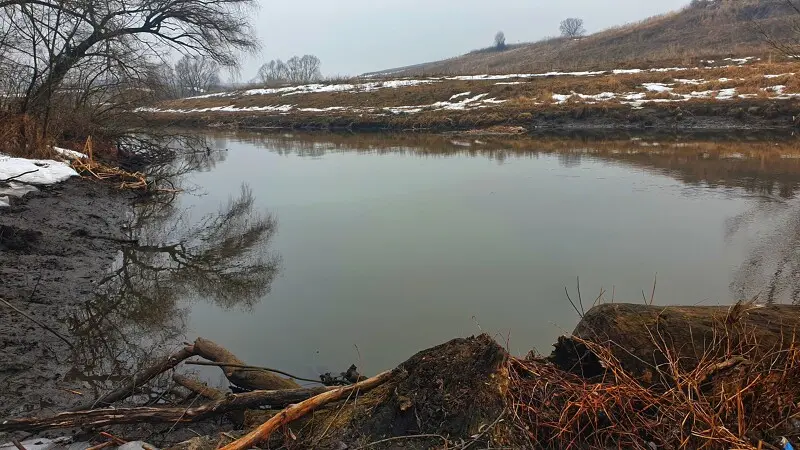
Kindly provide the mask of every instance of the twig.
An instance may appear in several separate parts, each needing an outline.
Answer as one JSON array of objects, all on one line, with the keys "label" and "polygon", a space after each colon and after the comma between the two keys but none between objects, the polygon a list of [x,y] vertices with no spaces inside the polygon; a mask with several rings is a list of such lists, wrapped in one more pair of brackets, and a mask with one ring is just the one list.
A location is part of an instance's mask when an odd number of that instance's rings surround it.
[{"label": "twig", "polygon": [[12,439],[12,442],[17,449],[20,450],[27,450],[18,439]]},{"label": "twig", "polygon": [[263,367],[240,364],[224,363],[200,361],[187,361],[186,364],[191,365],[209,366],[226,367],[248,370],[266,371],[280,374],[297,380],[321,384],[325,384],[318,380],[314,380],[296,376],[280,370]]},{"label": "twig", "polygon": [[571,298],[568,292],[568,289],[565,285],[565,293],[567,297],[568,301],[569,301],[573,308],[581,319],[583,318],[583,315]]},{"label": "twig", "polygon": [[654,276],[654,280],[653,287],[650,299],[650,301],[649,305],[652,306],[654,302],[654,297],[656,289],[657,279],[657,272]]},{"label": "twig", "polygon": [[481,432],[471,441],[465,444],[464,446],[460,447],[460,450],[466,450],[475,443],[479,441],[502,420],[506,412],[505,408],[499,415],[496,420],[489,425]]},{"label": "twig", "polygon": [[577,278],[577,288],[579,303],[581,310],[582,314],[581,317],[585,316],[585,311],[583,306],[581,292],[579,275]]},{"label": "twig", "polygon": [[372,442],[356,448],[352,450],[361,450],[369,448],[386,443],[391,442],[402,440],[422,439],[433,438],[437,438],[442,440],[445,445],[449,442],[444,436],[436,434],[417,434],[419,435],[398,436],[384,439]]},{"label": "twig", "polygon": [[38,321],[16,307],[4,299],[0,298],[0,302],[4,304],[24,317],[48,331],[63,341],[72,349],[74,349],[74,345],[66,338],[48,326]]},{"label": "twig", "polygon": [[35,170],[28,171],[2,180],[0,180],[0,182],[4,183],[7,182],[23,177],[25,175],[37,172],[39,171],[39,169],[35,169]]}]

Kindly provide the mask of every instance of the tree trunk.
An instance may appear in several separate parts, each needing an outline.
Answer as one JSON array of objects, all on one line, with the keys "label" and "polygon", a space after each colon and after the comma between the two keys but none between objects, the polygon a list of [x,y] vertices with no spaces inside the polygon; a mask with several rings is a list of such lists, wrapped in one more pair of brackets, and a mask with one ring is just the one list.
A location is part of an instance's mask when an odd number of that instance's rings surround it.
[{"label": "tree trunk", "polygon": [[[273,390],[288,389],[294,389],[300,387],[295,381],[283,378],[267,371],[261,370],[244,369],[233,367],[221,367],[225,375],[231,383],[242,388],[249,389]],[[239,365],[247,365],[233,354],[224,348],[209,340],[198,338],[194,344],[194,350],[197,355],[214,362],[221,363]]]},{"label": "tree trunk", "polygon": [[141,423],[167,423],[190,422],[229,412],[262,407],[280,408],[306,400],[330,391],[335,388],[320,387],[308,389],[295,389],[275,391],[256,391],[240,394],[231,394],[224,398],[193,408],[166,408],[160,407],[114,408],[62,413],[50,417],[11,419],[0,421],[0,432],[22,431],[35,432],[49,429]]},{"label": "tree trunk", "polygon": [[682,370],[692,370],[702,362],[712,358],[717,361],[744,356],[769,353],[788,348],[793,343],[795,334],[800,330],[800,307],[783,305],[765,306],[743,303],[730,306],[674,306],[666,307],[626,304],[607,304],[598,306],[587,312],[574,331],[572,337],[561,337],[549,359],[563,369],[588,378],[604,374],[605,370],[597,355],[588,349],[580,340],[588,341],[608,347],[614,357],[629,374],[644,380],[652,379],[654,384],[662,380],[658,372],[665,372],[670,361],[677,362]]}]

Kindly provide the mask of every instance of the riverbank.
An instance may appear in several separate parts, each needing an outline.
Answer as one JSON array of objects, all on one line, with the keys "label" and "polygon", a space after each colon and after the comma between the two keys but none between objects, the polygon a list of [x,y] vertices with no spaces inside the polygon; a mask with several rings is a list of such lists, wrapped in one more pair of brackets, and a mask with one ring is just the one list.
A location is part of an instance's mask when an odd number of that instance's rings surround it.
[{"label": "riverbank", "polygon": [[0,297],[20,311],[16,311],[5,304],[1,305],[0,324],[0,417],[9,417],[27,412],[53,408],[61,409],[92,393],[70,364],[70,356],[75,349],[71,329],[82,305],[90,299],[98,283],[115,260],[120,244],[113,239],[121,238],[121,231],[129,219],[132,194],[106,184],[87,179],[73,178],[59,184],[43,187],[20,198],[14,198],[11,206],[0,210]]},{"label": "riverbank", "polygon": [[586,311],[572,335],[560,338],[549,357],[531,353],[524,358],[514,357],[487,334],[454,340],[420,352],[393,369],[371,377],[343,376],[335,386],[302,388],[274,374],[274,370],[247,366],[214,342],[199,338],[168,358],[133,376],[129,385],[96,400],[102,405],[124,400],[156,376],[197,356],[220,365],[231,384],[256,390],[228,395],[180,375],[172,377],[179,385],[206,399],[183,406],[92,408],[91,403],[57,415],[10,419],[0,423],[0,432],[59,430],[80,427],[111,432],[98,435],[106,448],[121,445],[114,424],[172,424],[172,428],[223,416],[214,432],[169,447],[177,449],[210,449],[243,450],[254,446],[327,449],[356,448],[550,448],[556,449],[657,448],[759,449],[780,447],[783,439],[796,443],[800,433],[797,423],[800,355],[793,340],[784,339],[798,330],[798,307],[740,302],[730,307],[661,307],[645,305],[603,304]]},{"label": "riverbank", "polygon": [[721,64],[705,67],[676,67],[526,74],[453,76],[392,79],[356,79],[346,82],[245,89],[164,102],[137,110],[141,119],[147,123],[197,128],[228,128],[378,131],[461,131],[501,126],[518,127],[527,131],[554,129],[584,130],[597,129],[681,129],[685,130],[786,129],[797,126],[800,90],[795,73],[800,73],[800,64],[794,62],[764,63],[754,58],[729,59]]}]

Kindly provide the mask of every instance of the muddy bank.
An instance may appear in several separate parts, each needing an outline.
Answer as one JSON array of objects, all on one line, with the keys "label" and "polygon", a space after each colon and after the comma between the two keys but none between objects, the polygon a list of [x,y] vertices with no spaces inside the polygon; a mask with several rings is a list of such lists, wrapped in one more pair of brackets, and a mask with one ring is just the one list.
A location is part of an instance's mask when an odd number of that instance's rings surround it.
[{"label": "muddy bank", "polygon": [[460,111],[431,111],[414,114],[313,114],[300,112],[284,114],[228,112],[150,113],[140,115],[141,123],[191,128],[376,131],[449,132],[500,126],[521,127],[529,132],[553,130],[571,131],[612,130],[716,131],[735,130],[786,130],[795,128],[799,125],[797,117],[800,110],[800,103],[796,100],[774,100],[750,99],[731,101],[691,101],[679,105],[653,103],[637,110],[625,105],[581,104],[567,104],[535,109],[510,106]]},{"label": "muddy bank", "polygon": [[[112,240],[119,237],[130,211],[131,194],[97,182],[74,178],[61,184],[45,188],[15,201],[10,208],[0,209],[0,297],[65,338],[71,341],[70,320],[90,295],[113,261],[120,244]],[[86,386],[72,375],[67,361],[72,349],[65,341],[3,304],[0,310],[0,418],[32,411],[62,409],[75,403]]]}]

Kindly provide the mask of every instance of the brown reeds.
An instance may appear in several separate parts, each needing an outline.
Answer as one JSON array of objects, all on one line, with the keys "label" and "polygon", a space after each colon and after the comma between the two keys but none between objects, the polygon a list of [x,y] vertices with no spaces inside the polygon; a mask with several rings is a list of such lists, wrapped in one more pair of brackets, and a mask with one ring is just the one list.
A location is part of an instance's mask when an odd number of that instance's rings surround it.
[{"label": "brown reeds", "polygon": [[800,415],[800,349],[795,343],[795,336],[783,336],[779,344],[764,349],[755,338],[756,334],[737,319],[752,305],[740,304],[715,326],[717,331],[713,341],[699,357],[697,364],[689,367],[676,355],[680,352],[670,348],[658,330],[651,331],[650,338],[668,363],[653,368],[652,377],[635,378],[612,354],[611,345],[576,339],[594,354],[605,369],[605,373],[595,379],[588,379],[569,373],[542,359],[511,359],[509,372],[511,379],[508,400],[521,444],[527,447],[569,449],[598,448],[748,449],[773,448],[784,435],[791,440],[800,436],[797,419]]}]

